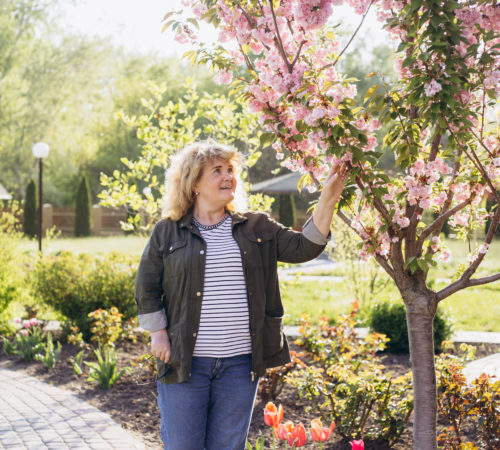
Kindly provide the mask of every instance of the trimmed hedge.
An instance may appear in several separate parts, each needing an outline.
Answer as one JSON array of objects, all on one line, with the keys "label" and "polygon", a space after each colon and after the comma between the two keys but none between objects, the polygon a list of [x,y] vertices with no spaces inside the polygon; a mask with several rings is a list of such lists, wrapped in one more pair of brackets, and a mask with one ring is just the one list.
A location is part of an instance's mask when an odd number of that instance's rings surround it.
[{"label": "trimmed hedge", "polygon": [[[408,333],[406,319],[406,312],[404,304],[394,304],[387,302],[383,302],[374,306],[370,312],[368,320],[370,329],[379,333],[385,334],[390,340],[387,344],[387,351],[393,353],[409,353],[409,348]],[[434,344],[435,352],[439,353],[441,350],[441,345],[442,341],[447,339],[451,336],[452,328],[450,321],[439,308],[433,320]]]},{"label": "trimmed hedge", "polygon": [[114,306],[122,313],[125,320],[136,315],[136,307],[134,299],[134,286],[136,271],[138,264],[138,258],[116,253],[108,254],[104,256],[84,254],[75,255],[70,252],[62,252],[56,256],[40,259],[35,265],[31,274],[33,284],[35,292],[44,303],[52,307],[78,326],[87,341],[90,337],[90,320],[87,314],[99,308],[108,309]]}]

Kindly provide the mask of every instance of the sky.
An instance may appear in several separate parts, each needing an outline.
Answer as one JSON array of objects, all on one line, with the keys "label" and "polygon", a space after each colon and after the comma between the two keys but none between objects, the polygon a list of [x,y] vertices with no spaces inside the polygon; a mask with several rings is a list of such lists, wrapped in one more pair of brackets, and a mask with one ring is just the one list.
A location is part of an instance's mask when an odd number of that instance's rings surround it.
[{"label": "sky", "polygon": [[[75,0],[74,4],[68,4],[64,7],[62,21],[64,26],[67,30],[88,35],[108,38],[115,44],[133,52],[146,53],[153,53],[161,57],[166,57],[175,55],[180,57],[187,48],[173,40],[173,34],[169,31],[161,33],[162,19],[166,13],[172,9],[183,9],[179,0]],[[355,44],[365,49],[368,56],[372,47],[382,43],[385,37],[380,25],[377,21],[373,9],[368,16],[363,26],[364,33],[360,36]],[[361,16],[355,15],[347,6],[335,9],[335,16],[354,30],[359,23]],[[201,31],[203,40],[213,42],[217,36],[207,24]]]}]

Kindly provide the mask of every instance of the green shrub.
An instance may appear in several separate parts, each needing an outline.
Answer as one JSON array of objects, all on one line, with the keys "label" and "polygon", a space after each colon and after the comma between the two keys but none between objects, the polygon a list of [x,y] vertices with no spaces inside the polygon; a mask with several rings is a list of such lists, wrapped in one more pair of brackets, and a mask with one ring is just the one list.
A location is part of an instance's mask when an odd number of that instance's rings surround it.
[{"label": "green shrub", "polygon": [[292,194],[279,194],[279,221],[284,225],[288,227],[296,227],[296,211],[294,199]]},{"label": "green shrub", "polygon": [[4,331],[8,331],[7,316],[6,311],[10,303],[21,295],[23,279],[24,274],[21,269],[21,264],[19,260],[18,243],[22,235],[16,215],[18,211],[17,205],[13,202],[10,206],[10,212],[3,212],[0,216],[0,328]]},{"label": "green shrub", "polygon": [[[393,304],[387,301],[374,305],[369,315],[368,319],[371,330],[384,334],[390,339],[387,345],[387,351],[394,353],[409,353],[409,346],[405,307],[403,303]],[[449,320],[439,308],[433,320],[434,336],[434,347],[436,352],[441,352],[441,343],[451,336],[452,327]]]},{"label": "green shrub", "polygon": [[76,325],[82,333],[84,339],[88,342],[91,336],[91,323],[93,319],[88,314],[100,308],[109,309],[115,305],[126,320],[136,315],[136,307],[133,293],[137,262],[135,257],[113,253],[104,256],[84,254],[75,255],[70,252],[62,252],[54,257],[46,257],[37,261],[31,273],[33,287],[36,294],[44,303],[52,307]]},{"label": "green shrub", "polygon": [[[436,358],[437,384],[437,402],[442,421],[447,425],[438,437],[440,448],[448,449],[479,448],[498,449],[500,441],[500,381],[491,376],[484,373],[470,383],[463,374],[465,363],[475,357],[475,348],[462,343],[458,348],[453,342],[444,342],[444,352]],[[468,440],[465,424],[473,422],[477,432],[474,444]]]},{"label": "green shrub", "polygon": [[85,174],[81,178],[78,187],[75,206],[75,237],[86,236],[91,236],[92,216],[92,205],[88,180]]},{"label": "green shrub", "polygon": [[37,186],[34,180],[30,180],[27,186],[25,199],[24,206],[24,219],[23,228],[24,234],[30,237],[35,237],[38,233],[38,203]]},{"label": "green shrub", "polygon": [[311,353],[312,364],[298,369],[287,376],[287,381],[298,387],[299,395],[309,401],[306,410],[312,410],[323,420],[336,422],[335,430],[345,439],[367,439],[372,442],[383,443],[391,445],[399,439],[406,428],[413,408],[413,399],[408,387],[411,382],[411,373],[398,377],[384,371],[378,352],[384,349],[387,338],[375,332],[362,339],[357,337],[354,327],[357,323],[358,304],[354,301],[350,314],[338,317],[337,324],[331,325],[326,317],[322,319],[318,326],[304,320],[300,329],[301,336],[296,342]]}]

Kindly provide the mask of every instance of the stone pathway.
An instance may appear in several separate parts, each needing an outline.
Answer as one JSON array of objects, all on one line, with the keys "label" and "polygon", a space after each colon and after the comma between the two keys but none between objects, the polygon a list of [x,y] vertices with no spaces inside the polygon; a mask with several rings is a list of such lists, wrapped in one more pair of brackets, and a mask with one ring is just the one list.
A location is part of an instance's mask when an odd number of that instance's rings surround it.
[{"label": "stone pathway", "polygon": [[82,449],[102,450],[109,449],[145,449],[144,445],[117,424],[107,415],[70,393],[18,372],[0,368],[0,449]]}]

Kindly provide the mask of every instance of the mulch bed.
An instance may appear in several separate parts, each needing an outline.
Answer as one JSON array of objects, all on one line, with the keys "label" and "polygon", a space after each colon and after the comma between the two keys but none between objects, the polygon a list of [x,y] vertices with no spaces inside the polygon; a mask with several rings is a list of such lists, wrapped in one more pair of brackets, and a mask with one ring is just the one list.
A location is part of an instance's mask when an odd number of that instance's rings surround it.
[{"label": "mulch bed", "polygon": [[[154,382],[149,382],[149,375],[145,370],[124,375],[113,388],[107,391],[102,389],[94,382],[90,382],[73,374],[73,369],[69,359],[76,355],[79,349],[66,343],[62,349],[61,358],[55,368],[49,371],[39,362],[23,363],[12,357],[8,357],[2,352],[0,356],[0,367],[21,371],[53,385],[70,391],[110,416],[123,427],[142,440],[149,449],[162,449],[159,430],[160,424],[159,414],[156,403],[156,386]],[[286,385],[276,403],[283,405],[285,420],[291,420],[295,423],[302,421],[307,428],[315,416],[313,413],[305,413],[305,402],[299,398],[295,388]],[[129,366],[132,359],[149,352],[147,344],[139,341],[134,344],[130,343],[122,344],[117,348],[119,356],[119,367]],[[252,420],[249,437],[250,442],[254,442],[261,431],[266,435],[266,443],[270,443],[271,435],[264,423],[263,414],[265,403],[257,399]],[[383,356],[383,364],[395,374],[405,373],[409,366],[409,356],[405,354],[401,355],[387,354]],[[411,448],[412,429],[410,424],[399,442],[391,446],[370,443],[366,448],[379,450],[386,449],[405,450]],[[335,433],[322,448],[338,450],[351,449],[350,443],[343,441]],[[477,345],[477,354],[478,358],[500,351],[500,345],[488,344]],[[306,444],[305,449],[313,446]],[[90,358],[87,352],[86,361]]]}]

